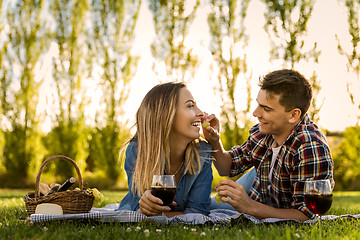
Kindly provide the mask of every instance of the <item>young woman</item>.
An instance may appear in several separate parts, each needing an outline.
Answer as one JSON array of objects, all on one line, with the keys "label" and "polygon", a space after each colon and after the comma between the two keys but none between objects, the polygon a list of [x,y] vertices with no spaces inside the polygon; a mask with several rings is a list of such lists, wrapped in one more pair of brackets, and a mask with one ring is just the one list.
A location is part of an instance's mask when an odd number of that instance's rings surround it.
[{"label": "young woman", "polygon": [[[136,114],[136,133],[130,141],[126,151],[125,168],[128,178],[129,191],[120,204],[119,210],[134,210],[149,216],[160,215],[163,211],[167,217],[185,213],[201,213],[207,215],[209,211],[212,178],[212,164],[211,146],[199,137],[203,113],[197,106],[192,95],[184,83],[175,83],[171,82],[157,85],[150,90],[143,100]],[[162,200],[151,194],[152,175],[175,175],[177,186],[175,200],[171,207],[162,205]]]}]

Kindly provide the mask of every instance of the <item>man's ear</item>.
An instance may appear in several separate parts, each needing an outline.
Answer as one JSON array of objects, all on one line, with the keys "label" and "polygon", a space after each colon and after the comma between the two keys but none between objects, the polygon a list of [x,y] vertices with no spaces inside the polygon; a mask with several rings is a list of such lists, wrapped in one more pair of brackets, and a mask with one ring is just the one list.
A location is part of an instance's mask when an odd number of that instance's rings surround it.
[{"label": "man's ear", "polygon": [[294,123],[298,122],[301,116],[301,110],[298,108],[296,108],[292,110],[288,113],[290,114],[289,121],[290,123]]}]

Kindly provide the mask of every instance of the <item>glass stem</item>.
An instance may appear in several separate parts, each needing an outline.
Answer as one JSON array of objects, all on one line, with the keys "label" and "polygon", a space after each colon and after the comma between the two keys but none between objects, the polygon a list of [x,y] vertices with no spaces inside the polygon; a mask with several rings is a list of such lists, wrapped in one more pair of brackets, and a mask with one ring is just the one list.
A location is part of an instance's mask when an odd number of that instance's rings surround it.
[{"label": "glass stem", "polygon": [[318,214],[316,214],[317,222],[318,220],[319,230],[319,235],[320,235],[319,237],[321,240],[322,236],[322,231],[321,216]]}]

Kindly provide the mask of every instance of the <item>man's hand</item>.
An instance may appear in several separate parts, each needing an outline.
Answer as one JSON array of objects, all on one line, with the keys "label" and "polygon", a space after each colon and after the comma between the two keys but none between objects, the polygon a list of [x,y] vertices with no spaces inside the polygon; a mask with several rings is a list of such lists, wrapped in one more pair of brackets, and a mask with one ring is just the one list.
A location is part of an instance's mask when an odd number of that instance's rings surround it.
[{"label": "man's hand", "polygon": [[[140,207],[138,211],[140,213],[144,214],[148,216],[152,216],[159,215],[163,212],[168,212],[172,209],[168,206],[162,206],[163,203],[162,200],[152,195],[151,190],[146,190],[142,196],[139,202]],[[175,203],[176,202],[171,203],[174,205]]]},{"label": "man's hand", "polygon": [[219,184],[219,186],[215,189],[218,191],[218,195],[220,195],[225,196],[221,199],[224,203],[228,203],[234,207],[238,212],[243,213],[249,214],[253,213],[251,209],[256,205],[254,203],[255,201],[249,198],[247,194],[242,185],[235,182],[231,180],[222,180]]},{"label": "man's hand", "polygon": [[205,139],[212,145],[214,145],[218,143],[220,138],[220,133],[219,135],[220,129],[220,125],[219,121],[215,116],[214,114],[209,115],[206,113],[204,113],[204,115],[202,119],[202,122],[209,122],[210,126],[206,126],[207,124],[203,124],[202,126]]},{"label": "man's hand", "polygon": [[222,180],[216,190],[217,190],[219,195],[223,195],[222,200],[224,203],[228,203],[232,205],[238,212],[248,214],[253,216],[259,219],[268,218],[290,219],[294,219],[300,221],[304,221],[309,219],[305,214],[300,211],[296,209],[288,209],[274,208],[251,199],[248,196],[242,185],[239,184],[230,180]]}]

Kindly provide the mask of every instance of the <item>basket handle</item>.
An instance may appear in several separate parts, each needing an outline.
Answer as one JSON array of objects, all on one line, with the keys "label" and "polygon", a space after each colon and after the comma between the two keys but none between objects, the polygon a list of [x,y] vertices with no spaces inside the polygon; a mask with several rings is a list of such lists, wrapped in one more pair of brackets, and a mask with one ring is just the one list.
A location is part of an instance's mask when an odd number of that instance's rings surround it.
[{"label": "basket handle", "polygon": [[35,191],[35,199],[38,199],[40,196],[40,189],[39,187],[41,174],[46,164],[55,159],[63,159],[69,161],[75,168],[77,172],[78,176],[79,188],[82,189],[83,189],[83,181],[82,176],[80,170],[75,161],[70,158],[66,156],[60,155],[56,155],[46,159],[42,164],[38,172],[36,180]]}]

